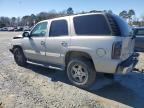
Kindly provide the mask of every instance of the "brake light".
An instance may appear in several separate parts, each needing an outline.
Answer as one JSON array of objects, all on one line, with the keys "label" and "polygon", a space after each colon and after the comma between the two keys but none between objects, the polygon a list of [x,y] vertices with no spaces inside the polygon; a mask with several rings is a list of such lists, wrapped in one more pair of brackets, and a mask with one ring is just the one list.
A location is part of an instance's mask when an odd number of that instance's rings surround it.
[{"label": "brake light", "polygon": [[120,41],[116,41],[118,42],[114,42],[112,48],[112,59],[120,59],[122,47],[122,42]]}]

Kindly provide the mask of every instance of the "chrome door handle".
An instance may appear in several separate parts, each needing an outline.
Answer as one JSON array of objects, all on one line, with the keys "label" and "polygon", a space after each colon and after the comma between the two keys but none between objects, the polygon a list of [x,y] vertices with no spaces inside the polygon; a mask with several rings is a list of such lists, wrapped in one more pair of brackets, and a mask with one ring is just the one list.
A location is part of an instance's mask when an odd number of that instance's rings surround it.
[{"label": "chrome door handle", "polygon": [[41,41],[41,45],[45,46],[45,42],[43,41]]},{"label": "chrome door handle", "polygon": [[64,41],[62,43],[61,41],[61,45],[64,47],[67,47],[69,45]]}]

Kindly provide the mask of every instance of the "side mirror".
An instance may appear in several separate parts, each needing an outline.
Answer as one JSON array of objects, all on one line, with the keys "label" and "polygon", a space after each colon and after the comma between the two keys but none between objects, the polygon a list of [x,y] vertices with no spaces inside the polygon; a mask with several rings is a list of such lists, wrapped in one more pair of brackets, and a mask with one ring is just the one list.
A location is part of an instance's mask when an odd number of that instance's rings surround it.
[{"label": "side mirror", "polygon": [[30,33],[27,31],[25,31],[22,36],[25,37],[30,37]]}]

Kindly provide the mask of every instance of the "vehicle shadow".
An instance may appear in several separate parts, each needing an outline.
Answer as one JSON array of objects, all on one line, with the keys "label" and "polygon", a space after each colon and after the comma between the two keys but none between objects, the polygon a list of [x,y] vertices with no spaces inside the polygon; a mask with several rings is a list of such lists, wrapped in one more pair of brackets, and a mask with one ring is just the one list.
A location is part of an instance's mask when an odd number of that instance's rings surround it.
[{"label": "vehicle shadow", "polygon": [[132,90],[128,88],[125,86],[124,86],[118,82],[114,82],[114,83],[107,85],[100,89],[93,91],[91,92],[95,94],[103,97],[106,98],[122,103],[135,108],[143,108],[144,106],[144,101],[143,103],[144,97],[142,97],[137,94]]},{"label": "vehicle shadow", "polygon": [[[122,103],[132,107],[139,108],[143,108],[144,106],[144,101],[143,103],[144,98],[144,94],[143,93],[144,89],[144,84],[140,81],[139,77],[141,77],[141,73],[137,73],[131,72],[133,73],[129,75],[120,76],[119,78],[115,78],[115,80],[110,79],[106,78],[102,75],[98,75],[96,81],[96,82],[89,90],[85,90],[92,93],[103,97],[106,98]],[[65,83],[70,85],[70,84],[65,72],[63,71],[56,70],[47,68],[45,67],[39,66],[32,64],[30,64],[26,67],[31,70],[42,75],[46,76],[51,79],[51,81],[57,82],[58,81]],[[143,85],[139,85],[136,83],[142,83]],[[142,96],[140,95],[143,94]],[[144,80],[143,81],[144,83]]]},{"label": "vehicle shadow", "polygon": [[39,74],[49,77],[51,80],[51,81],[55,82],[59,81],[65,83],[70,84],[65,72],[63,71],[58,70],[54,69],[52,69],[45,67],[33,64],[27,64],[29,65],[25,68],[27,68]]}]

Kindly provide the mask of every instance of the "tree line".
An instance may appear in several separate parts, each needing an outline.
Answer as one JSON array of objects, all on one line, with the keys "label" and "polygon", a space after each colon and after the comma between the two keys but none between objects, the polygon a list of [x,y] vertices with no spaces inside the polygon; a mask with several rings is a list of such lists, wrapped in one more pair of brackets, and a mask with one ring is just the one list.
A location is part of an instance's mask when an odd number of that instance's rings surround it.
[{"label": "tree line", "polygon": [[22,18],[18,17],[19,18],[13,17],[12,18],[6,17],[0,17],[0,28],[3,27],[8,27],[23,26],[30,26],[30,27],[37,23],[38,22],[44,20],[53,18],[58,17],[59,17],[72,14],[74,13],[72,8],[71,7],[66,10],[59,12],[55,12],[57,11],[53,10],[49,12],[41,12],[36,15],[35,14],[27,15],[23,16]]},{"label": "tree line", "polygon": [[[0,17],[0,27],[8,27],[23,26],[28,26],[30,27],[34,25],[38,22],[42,20],[50,19],[52,18],[64,16],[74,14],[74,12],[72,8],[70,6],[69,8],[65,10],[60,12],[55,12],[57,11],[53,10],[49,12],[41,12],[35,15],[36,14],[26,15],[21,18],[19,16],[18,18],[14,17],[11,18],[7,17]],[[136,25],[143,26],[144,24],[144,17],[142,18],[143,20],[139,21],[140,20],[136,19],[136,14],[134,10],[132,9],[128,11],[125,11],[125,10],[119,13],[119,17],[120,16],[129,22],[130,25],[134,25],[132,24]],[[111,10],[104,10],[104,12],[113,13]],[[87,13],[83,11],[81,12],[79,13]],[[95,10],[90,11],[93,12],[95,12]]]},{"label": "tree line", "polygon": [[123,10],[123,11],[119,13],[119,17],[120,16],[123,18],[131,25],[144,26],[144,16],[141,17],[141,21],[140,19],[136,17],[136,14],[134,10],[132,9],[131,9],[127,11],[125,10]]}]

